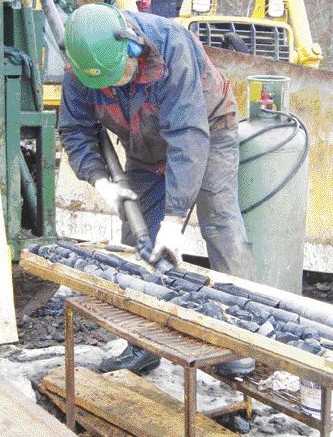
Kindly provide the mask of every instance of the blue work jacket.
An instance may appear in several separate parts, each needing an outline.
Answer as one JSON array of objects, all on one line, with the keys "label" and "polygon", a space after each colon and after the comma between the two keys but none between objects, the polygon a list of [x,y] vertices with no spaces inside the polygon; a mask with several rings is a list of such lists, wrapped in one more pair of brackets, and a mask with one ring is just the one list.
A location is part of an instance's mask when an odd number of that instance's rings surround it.
[{"label": "blue work jacket", "polygon": [[59,129],[62,143],[69,156],[69,161],[78,178],[82,179],[94,184],[97,179],[108,176],[104,160],[100,152],[96,138],[103,125],[117,136],[125,149],[127,161],[126,168],[144,168],[156,173],[165,173],[166,193],[165,214],[184,216],[195,200],[200,188],[207,163],[211,139],[225,127],[225,117],[228,113],[228,124],[233,123],[236,109],[233,94],[229,83],[220,71],[214,67],[205,53],[201,44],[191,32],[170,20],[150,14],[125,12],[128,23],[145,41],[143,51],[139,58],[138,72],[134,80],[125,86],[104,88],[100,90],[90,89],[82,85],[70,69],[65,72],[59,120]]}]

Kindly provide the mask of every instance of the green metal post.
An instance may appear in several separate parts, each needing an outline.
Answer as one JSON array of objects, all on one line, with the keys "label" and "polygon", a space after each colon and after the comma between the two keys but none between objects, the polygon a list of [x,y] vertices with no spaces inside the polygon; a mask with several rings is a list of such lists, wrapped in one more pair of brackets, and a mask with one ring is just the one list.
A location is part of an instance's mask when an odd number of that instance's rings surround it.
[{"label": "green metal post", "polygon": [[3,204],[3,208],[5,219],[7,215],[7,199],[6,180],[7,176],[6,163],[6,150],[5,127],[5,100],[3,97],[5,94],[4,64],[4,43],[3,39],[4,35],[4,24],[3,1],[0,1],[0,96],[2,96],[0,99],[0,187],[2,198]]},{"label": "green metal post", "polygon": [[51,111],[44,111],[42,124],[39,135],[37,138],[37,173],[38,177],[37,182],[38,214],[37,233],[44,236],[55,237],[55,134],[54,130],[55,122],[55,113]]},{"label": "green metal post", "polygon": [[32,0],[22,0],[21,4],[22,6],[22,16],[23,20],[24,34],[26,39],[27,53],[31,57],[32,63],[32,86],[36,109],[37,111],[41,111],[43,107],[42,97],[42,93],[41,74],[40,75],[41,67],[39,61],[37,45],[36,40],[36,36],[35,23],[33,18],[32,5]]},{"label": "green metal post", "polygon": [[6,133],[7,155],[7,169],[11,169],[7,173],[7,234],[10,244],[17,237],[21,230],[21,192],[20,169],[20,103],[21,99],[20,86],[20,76],[16,77],[8,76],[6,80]]}]

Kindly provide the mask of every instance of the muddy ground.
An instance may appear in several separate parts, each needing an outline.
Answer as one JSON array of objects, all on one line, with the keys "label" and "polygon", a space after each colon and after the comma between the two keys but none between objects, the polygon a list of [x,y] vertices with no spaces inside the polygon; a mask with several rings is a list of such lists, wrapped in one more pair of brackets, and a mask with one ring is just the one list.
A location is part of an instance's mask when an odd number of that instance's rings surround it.
[{"label": "muddy ground", "polygon": [[[39,381],[52,367],[64,364],[64,331],[63,302],[65,298],[76,294],[74,291],[48,283],[39,283],[39,299],[34,299],[34,279],[25,273],[14,271],[16,282],[16,299],[19,340],[18,344],[0,346],[0,376],[14,380],[28,395],[63,420],[63,415],[43,396],[36,391]],[[85,365],[96,371],[102,359],[112,355],[118,355],[127,343],[77,315],[75,321],[76,364]],[[241,427],[245,436],[310,436],[319,436],[318,432],[258,402],[254,402],[254,414],[251,423],[242,422],[242,418],[238,418],[237,427]],[[241,395],[222,383],[200,372],[198,376],[198,409],[203,410],[209,407],[214,408],[241,399]],[[144,377],[182,401],[182,387],[183,383],[182,368],[163,359],[160,367]],[[333,303],[333,275],[326,275],[304,272],[303,295],[327,302]],[[235,424],[235,418],[229,418],[226,424],[232,428]],[[19,284],[22,279],[25,283],[25,293]],[[83,430],[78,429],[76,434],[83,435]]]}]

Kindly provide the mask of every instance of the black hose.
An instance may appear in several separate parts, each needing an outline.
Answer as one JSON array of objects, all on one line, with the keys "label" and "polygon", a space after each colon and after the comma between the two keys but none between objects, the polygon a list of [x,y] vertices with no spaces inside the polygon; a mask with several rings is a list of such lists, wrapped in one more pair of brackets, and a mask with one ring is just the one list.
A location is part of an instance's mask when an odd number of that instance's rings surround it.
[{"label": "black hose", "polygon": [[[265,133],[273,130],[291,126],[294,125],[295,129],[288,138],[282,141],[276,145],[269,149],[264,152],[254,155],[241,161],[239,165],[248,163],[252,161],[260,158],[265,155],[273,152],[279,149],[289,142],[293,140],[298,133],[300,125],[301,125],[306,135],[306,139],[308,138],[308,134],[306,128],[302,122],[294,115],[285,113],[279,111],[261,110],[269,113],[279,114],[285,116],[290,122],[281,123],[278,125],[274,125],[263,128],[246,138],[240,142],[240,147],[255,138]],[[244,210],[241,210],[242,214],[245,214],[260,206],[262,204],[271,198],[285,186],[281,184],[271,193],[264,198]],[[181,232],[183,235],[186,229],[195,205],[195,201],[188,212],[182,227]],[[298,168],[292,171],[292,177],[298,170]],[[243,119],[238,122],[241,123],[247,121],[249,119]],[[293,124],[289,123],[293,120]]]},{"label": "black hose", "polygon": [[[295,124],[295,128],[291,135],[284,140],[279,143],[271,148],[266,150],[266,151],[253,155],[252,156],[247,158],[240,161],[240,165],[246,163],[251,162],[264,156],[268,154],[278,150],[284,146],[284,145],[293,140],[298,133],[299,129],[299,123]],[[289,122],[288,124],[284,124],[279,126],[280,127],[288,127],[292,126]],[[246,139],[247,143],[248,139]],[[242,145],[244,144],[243,142]]]},{"label": "black hose", "polygon": [[186,229],[192,213],[194,209],[196,201],[192,204],[192,205],[187,214],[181,230],[181,232],[183,235]]},{"label": "black hose", "polygon": [[[309,135],[306,127],[300,119],[293,114],[289,114],[279,111],[275,111],[262,109],[263,112],[272,114],[281,115],[294,122],[295,130],[288,138],[272,148],[262,153],[255,155],[252,157],[240,162],[240,164],[243,164],[273,152],[277,150],[290,141],[296,136],[300,128],[301,127],[305,135],[305,141],[303,153],[296,165],[292,170],[278,186],[267,195],[250,206],[241,211],[243,215],[254,210],[269,200],[284,188],[290,180],[294,177],[305,161],[309,150]],[[291,126],[290,123],[284,123],[279,125],[271,126],[264,128],[242,141],[241,145],[258,136],[265,132],[281,127],[284,125]]]},{"label": "black hose", "polygon": [[[277,124],[273,125],[270,125],[259,130],[254,133],[241,141],[240,142],[240,147],[241,147],[248,142],[264,133],[269,132],[275,129],[278,129],[284,127],[288,127],[290,126],[290,122],[286,122],[284,123]],[[240,123],[248,121],[248,119],[243,119]]]}]

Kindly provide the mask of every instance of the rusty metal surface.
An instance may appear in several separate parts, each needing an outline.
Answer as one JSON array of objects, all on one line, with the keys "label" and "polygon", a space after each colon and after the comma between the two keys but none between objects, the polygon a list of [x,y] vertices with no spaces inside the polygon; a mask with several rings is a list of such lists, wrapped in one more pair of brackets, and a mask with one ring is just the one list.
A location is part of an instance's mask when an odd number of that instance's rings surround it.
[{"label": "rusty metal surface", "polygon": [[185,367],[184,370],[184,405],[185,427],[185,436],[191,436],[195,437],[195,417],[197,404],[196,393],[196,367]]},{"label": "rusty metal surface", "polygon": [[114,307],[104,302],[92,299],[88,297],[79,297],[66,300],[65,307],[78,311],[83,315],[90,319],[124,339],[141,347],[149,348],[152,352],[183,366],[191,366],[195,363],[196,368],[203,365],[209,366],[223,361],[227,361],[236,357],[237,355],[226,349],[207,344],[171,329],[162,326],[155,322],[150,321],[144,318]]},{"label": "rusty metal surface", "polygon": [[325,387],[322,387],[321,394],[321,419],[320,432],[321,436],[329,436],[331,435],[331,431],[333,427],[333,422],[331,414],[332,392],[333,391]]},{"label": "rusty metal surface", "polygon": [[74,358],[74,339],[73,322],[74,310],[120,337],[174,362],[184,367],[184,427],[185,437],[196,437],[196,426],[195,421],[197,404],[196,397],[196,368],[203,365],[210,366],[236,357],[231,351],[204,343],[165,327],[123,310],[118,309],[104,302],[84,296],[65,300],[65,336],[66,352],[65,356],[66,390],[66,423],[69,428],[74,429],[75,425],[75,381]]},{"label": "rusty metal surface", "polygon": [[[257,365],[257,370],[254,375],[247,376],[243,379],[237,379],[216,375],[211,365],[224,360],[219,354],[220,349],[194,340],[190,337],[181,335],[177,332],[145,319],[114,307],[106,303],[86,297],[70,298],[65,301],[66,315],[66,327],[73,322],[73,311],[76,311],[123,338],[131,341],[137,337],[144,341],[138,345],[146,348],[148,343],[151,352],[156,352],[160,355],[177,363],[184,367],[184,399],[185,421],[185,436],[191,437],[195,435],[194,419],[196,411],[196,371],[197,367],[226,383],[244,394],[244,401],[236,404],[230,405],[219,411],[206,412],[206,415],[212,417],[218,414],[227,414],[235,411],[246,410],[248,417],[251,413],[250,396],[320,431],[321,437],[328,437],[332,428],[331,413],[331,390],[322,387],[322,420],[317,419],[305,414],[300,407],[301,403],[299,395],[285,391],[275,393],[271,390],[261,391],[258,387],[259,381],[266,378],[275,371],[264,365]],[[74,405],[74,357],[72,327],[67,331],[66,340],[66,357],[67,417],[68,426],[73,425],[72,421],[75,416]]]},{"label": "rusty metal surface", "polygon": [[[247,411],[248,409],[248,402],[252,403],[251,402],[251,399],[252,398],[248,397],[248,401],[244,401],[238,402],[212,410],[208,410],[203,412],[207,417],[216,418],[224,415],[229,414],[243,410]],[[251,415],[247,417],[250,419]]]},{"label": "rusty metal surface", "polygon": [[222,69],[232,83],[238,103],[240,116],[246,116],[247,100],[247,87],[246,78],[251,75],[267,74],[291,77],[290,92],[290,111],[302,119],[308,128],[310,136],[310,188],[307,215],[306,241],[314,243],[333,244],[333,216],[330,208],[333,202],[333,72],[296,65],[281,61],[275,61],[257,56],[251,56],[216,48],[206,47],[204,48],[214,64]]}]

